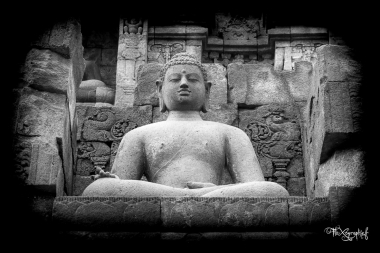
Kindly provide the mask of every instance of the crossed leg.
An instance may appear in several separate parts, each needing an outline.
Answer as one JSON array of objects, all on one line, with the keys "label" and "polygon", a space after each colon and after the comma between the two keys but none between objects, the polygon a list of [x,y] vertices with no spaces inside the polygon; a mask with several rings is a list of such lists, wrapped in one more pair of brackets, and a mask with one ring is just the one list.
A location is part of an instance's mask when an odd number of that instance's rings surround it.
[{"label": "crossed leg", "polygon": [[195,189],[177,188],[149,182],[137,180],[123,180],[112,178],[100,178],[88,186],[83,192],[82,196],[95,196],[136,197],[287,197],[289,195],[285,188],[276,183],[264,181],[259,181],[237,184],[213,186]]}]

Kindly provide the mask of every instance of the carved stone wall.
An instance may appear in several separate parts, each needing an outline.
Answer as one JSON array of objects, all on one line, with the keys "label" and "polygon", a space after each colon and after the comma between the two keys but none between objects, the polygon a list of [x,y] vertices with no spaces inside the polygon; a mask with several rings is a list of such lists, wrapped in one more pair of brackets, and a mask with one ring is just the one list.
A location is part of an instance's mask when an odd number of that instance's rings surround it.
[{"label": "carved stone wall", "polygon": [[[75,102],[76,92],[82,79],[84,68],[81,27],[77,19],[69,18],[60,20],[53,24],[44,25],[45,30],[40,29],[41,34],[30,44],[21,73],[21,81],[15,87],[14,92],[16,100],[14,101],[13,130],[14,155],[16,172],[24,184],[44,186],[51,185],[57,185],[57,195],[71,194],[71,179],[70,172],[74,162],[72,148],[76,144],[70,145],[72,136],[75,131]],[[62,146],[66,147],[62,151]]]},{"label": "carved stone wall", "polygon": [[124,107],[133,105],[134,98],[133,93],[136,86],[136,78],[139,67],[146,63],[147,63],[147,33],[148,25],[147,20],[143,21],[134,19],[130,20],[125,18],[121,18],[119,26],[119,37],[117,55],[116,91],[115,100],[115,106]]},{"label": "carved stone wall", "polygon": [[258,107],[257,109],[251,110],[243,109],[239,110],[239,128],[245,131],[251,140],[259,160],[264,176],[267,180],[277,182],[286,188],[292,196],[302,196],[306,195],[305,188],[305,184],[304,171],[302,161],[302,147],[301,132],[298,117],[297,108],[291,104],[271,104]]},{"label": "carved stone wall", "polygon": [[361,186],[366,183],[367,175],[364,166],[364,152],[361,147],[364,140],[360,139],[363,125],[362,88],[361,66],[355,58],[352,50],[343,46],[328,45],[317,48],[318,61],[314,64],[313,83],[309,94],[307,106],[306,129],[304,133],[305,161],[307,177],[308,196],[326,196],[328,186]]},{"label": "carved stone wall", "polygon": [[[362,111],[360,97],[361,83],[358,63],[351,59],[351,51],[342,47],[323,46],[336,43],[340,39],[324,27],[270,26],[266,16],[252,11],[252,15],[213,13],[215,21],[207,25],[194,22],[181,22],[174,24],[148,24],[149,17],[135,19],[131,16],[121,18],[118,26],[110,30],[97,27],[102,21],[92,24],[84,22],[84,53],[80,46],[81,36],[76,23],[57,24],[32,45],[24,69],[23,82],[17,92],[17,110],[14,124],[16,160],[19,175],[30,183],[54,184],[56,171],[62,166],[56,139],[68,126],[47,123],[49,118],[61,122],[67,108],[65,97],[70,97],[78,87],[83,73],[83,56],[86,60],[95,62],[100,69],[100,78],[107,86],[116,88],[115,106],[109,108],[88,106],[78,109],[79,119],[78,150],[71,155],[78,154],[75,187],[77,195],[88,184],[96,166],[102,166],[109,171],[118,148],[118,140],[128,131],[138,126],[167,119],[165,114],[159,113],[155,82],[160,67],[176,53],[185,51],[195,54],[205,65],[212,83],[209,113],[201,115],[203,119],[220,122],[239,127],[247,133],[258,155],[266,179],[281,183],[294,195],[305,195],[305,178],[308,196],[325,196],[329,186],[338,185],[343,182],[352,185],[362,185],[365,180],[362,158],[364,154],[357,142]],[[75,100],[68,101],[70,131],[75,130],[72,124],[75,120]],[[355,162],[348,170],[333,171],[335,167],[342,168],[350,156]],[[67,91],[67,77],[73,78],[73,90]],[[351,145],[338,152],[342,145]],[[339,179],[346,176],[348,181]]]},{"label": "carved stone wall", "polygon": [[124,108],[114,107],[99,107],[79,105],[77,108],[78,118],[78,132],[77,139],[78,143],[77,154],[77,165],[74,171],[74,195],[80,195],[87,186],[93,181],[90,175],[94,175],[96,167],[100,167],[106,171],[110,171],[115,157],[117,153],[118,146],[123,136],[128,132],[138,127],[148,124],[152,122],[152,108],[150,105]]}]

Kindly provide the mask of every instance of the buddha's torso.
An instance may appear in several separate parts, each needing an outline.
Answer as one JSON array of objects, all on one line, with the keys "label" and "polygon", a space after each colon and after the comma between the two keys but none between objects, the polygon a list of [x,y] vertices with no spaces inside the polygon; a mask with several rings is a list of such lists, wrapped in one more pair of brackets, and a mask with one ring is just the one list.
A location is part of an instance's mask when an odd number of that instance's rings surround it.
[{"label": "buddha's torso", "polygon": [[166,121],[150,125],[151,126],[144,129],[144,143],[146,162],[146,169],[145,173],[149,181],[170,186],[184,188],[189,181],[198,182],[207,182],[216,184],[220,183],[221,178],[226,159],[225,148],[225,142],[226,126],[220,123],[204,121]]}]

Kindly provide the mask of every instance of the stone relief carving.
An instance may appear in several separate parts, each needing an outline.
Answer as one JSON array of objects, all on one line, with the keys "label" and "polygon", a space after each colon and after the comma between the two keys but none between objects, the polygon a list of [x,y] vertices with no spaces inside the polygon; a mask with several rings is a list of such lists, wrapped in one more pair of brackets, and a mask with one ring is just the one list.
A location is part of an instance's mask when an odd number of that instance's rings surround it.
[{"label": "stone relief carving", "polygon": [[221,53],[213,51],[209,52],[205,51],[202,55],[202,62],[207,63],[219,63],[226,67],[231,63],[249,64],[253,64],[258,62],[257,59],[257,54],[241,54]]},{"label": "stone relief carving", "polygon": [[291,57],[292,69],[294,69],[295,65],[296,62],[303,61],[307,61],[311,62],[313,58],[317,59],[317,55],[316,50],[318,47],[324,45],[321,43],[313,43],[315,44],[311,46],[307,46],[303,44],[298,44],[292,47],[291,48]]},{"label": "stone relief carving", "polygon": [[148,58],[150,62],[157,62],[163,64],[170,60],[175,54],[186,51],[185,50],[185,46],[184,42],[179,42],[171,43],[167,42],[169,43],[154,44],[149,46],[148,54]]},{"label": "stone relief carving", "polygon": [[302,156],[302,150],[300,126],[291,106],[271,105],[267,105],[258,108],[255,116],[246,118],[245,123],[244,130],[251,140],[259,159],[261,166],[266,177],[274,177],[273,179],[278,183],[286,187],[287,180],[290,176],[288,170],[288,166],[293,158]]},{"label": "stone relief carving", "polygon": [[109,110],[101,110],[99,109],[94,112],[91,116],[86,117],[86,120],[84,121],[83,130],[83,137],[85,140],[108,141],[111,137],[109,130],[110,130],[114,123],[116,119],[116,118],[113,112]]},{"label": "stone relief carving", "polygon": [[[100,142],[80,142],[77,149],[78,159],[83,159],[78,164],[76,174],[79,175],[87,176],[95,172],[96,167],[100,167],[101,169],[105,169],[106,165],[110,159],[111,149],[107,144]],[[89,162],[84,160],[90,160],[93,166],[92,169],[89,165]]]},{"label": "stone relief carving", "polygon": [[13,157],[15,169],[16,176],[21,180],[25,182],[27,180],[28,176],[28,170],[30,166],[31,162],[31,158],[32,146],[29,142],[18,141],[14,144],[13,149],[13,151],[14,157]]},{"label": "stone relief carving", "polygon": [[142,43],[143,39],[143,35],[132,33],[128,34],[127,33],[120,35],[119,40],[118,56],[118,60],[136,60],[143,55],[140,51],[141,48],[143,48],[140,44]]},{"label": "stone relief carving", "polygon": [[131,18],[129,22],[127,21],[129,20],[124,20],[124,25],[125,23],[124,29],[124,33],[127,34],[142,34],[143,29],[142,25],[143,25],[142,19],[138,20],[135,18]]},{"label": "stone relief carving", "polygon": [[87,116],[83,124],[83,129],[82,135],[85,140],[90,141],[100,141],[104,142],[117,140],[121,140],[125,133],[138,127],[138,124],[128,118],[124,119],[117,120],[115,113],[110,110],[104,109],[100,109],[93,112],[92,116]]},{"label": "stone relief carving", "polygon": [[111,131],[111,137],[115,140],[121,140],[125,133],[126,133],[138,127],[136,123],[132,121],[123,119],[118,121],[112,126]]},{"label": "stone relief carving", "polygon": [[239,15],[229,16],[231,15],[216,14],[216,21],[218,33],[222,35],[225,40],[251,40],[257,37],[260,32],[260,19],[255,18],[251,17],[246,18]]}]

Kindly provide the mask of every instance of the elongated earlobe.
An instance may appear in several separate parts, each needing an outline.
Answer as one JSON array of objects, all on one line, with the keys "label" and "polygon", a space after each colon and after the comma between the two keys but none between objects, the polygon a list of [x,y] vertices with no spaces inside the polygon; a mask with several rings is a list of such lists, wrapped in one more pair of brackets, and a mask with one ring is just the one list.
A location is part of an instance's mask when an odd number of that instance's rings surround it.
[{"label": "elongated earlobe", "polygon": [[167,111],[167,108],[163,100],[163,98],[159,97],[159,102],[160,112],[163,113]]},{"label": "elongated earlobe", "polygon": [[205,99],[203,106],[202,105],[201,110],[204,114],[205,113],[209,110],[209,105],[210,91],[212,83],[208,81],[208,82],[205,83],[206,90]]},{"label": "elongated earlobe", "polygon": [[164,102],[162,95],[162,86],[163,82],[161,80],[157,80],[156,82],[157,88],[157,92],[159,100],[159,102],[160,112],[163,113],[167,111],[167,108]]}]

